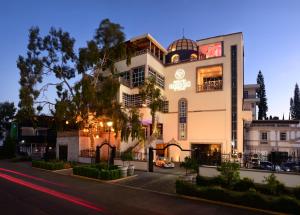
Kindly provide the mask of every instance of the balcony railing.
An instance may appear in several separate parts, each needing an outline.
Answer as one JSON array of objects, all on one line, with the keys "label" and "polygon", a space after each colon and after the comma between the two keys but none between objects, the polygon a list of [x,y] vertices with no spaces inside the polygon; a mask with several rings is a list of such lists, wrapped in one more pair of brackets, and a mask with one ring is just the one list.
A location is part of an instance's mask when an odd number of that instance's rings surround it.
[{"label": "balcony railing", "polygon": [[212,81],[206,82],[202,85],[197,85],[197,91],[200,92],[205,91],[209,91],[222,90],[223,86],[223,80],[215,80],[217,81]]},{"label": "balcony railing", "polygon": [[244,95],[244,99],[257,99],[259,98],[255,95]]}]

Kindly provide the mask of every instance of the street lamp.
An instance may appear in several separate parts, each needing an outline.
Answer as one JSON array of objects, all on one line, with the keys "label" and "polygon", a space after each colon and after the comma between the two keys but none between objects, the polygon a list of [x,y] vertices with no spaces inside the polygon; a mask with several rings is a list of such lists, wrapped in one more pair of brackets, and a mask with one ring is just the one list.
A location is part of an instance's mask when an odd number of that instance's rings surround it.
[{"label": "street lamp", "polygon": [[108,167],[109,165],[109,149],[110,145],[109,147],[110,143],[110,136],[111,128],[113,124],[113,122],[111,121],[109,121],[105,124],[108,126],[109,130],[108,145],[108,158],[107,156],[108,162],[107,160],[108,163]]}]

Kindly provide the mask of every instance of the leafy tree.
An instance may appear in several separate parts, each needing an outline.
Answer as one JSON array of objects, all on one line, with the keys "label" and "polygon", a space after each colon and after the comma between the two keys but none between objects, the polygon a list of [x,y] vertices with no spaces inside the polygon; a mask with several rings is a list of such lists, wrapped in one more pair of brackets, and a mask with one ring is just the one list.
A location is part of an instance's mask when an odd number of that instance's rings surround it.
[{"label": "leafy tree", "polygon": [[260,70],[257,76],[257,85],[258,83],[260,87],[257,90],[257,95],[260,100],[258,106],[259,110],[258,111],[258,120],[267,119],[267,114],[268,108],[266,94],[264,79],[264,77],[261,71]]},{"label": "leafy tree", "polygon": [[3,133],[9,130],[10,128],[10,124],[13,119],[15,115],[16,109],[14,105],[14,103],[5,102],[1,103],[0,104],[0,139],[4,138]]},{"label": "leafy tree", "polygon": [[157,127],[156,114],[160,109],[162,106],[164,99],[164,98],[161,94],[161,92],[159,88],[155,86],[156,82],[155,78],[151,76],[145,81],[145,82],[143,86],[140,88],[139,92],[141,95],[142,99],[144,103],[148,102],[148,106],[149,106],[151,112],[152,124],[152,135],[151,133],[152,138],[156,139],[157,138],[159,134],[158,133]]},{"label": "leafy tree", "polygon": [[[71,37],[69,33],[59,29],[51,28],[47,36],[42,37],[39,32],[39,28],[35,27],[29,30],[29,41],[27,55],[18,57],[18,67],[20,70],[20,110],[18,114],[21,118],[32,117],[36,112],[35,107],[40,112],[47,104],[51,112],[55,117],[58,129],[62,129],[66,127],[65,122],[68,122],[68,127],[75,128],[88,128],[91,139],[91,148],[94,142],[93,135],[94,131],[100,117],[114,121],[114,128],[117,133],[126,127],[129,120],[126,112],[122,110],[117,97],[120,86],[116,69],[114,66],[116,61],[126,57],[128,65],[130,63],[131,49],[125,42],[125,35],[123,32],[123,27],[118,24],[110,22],[108,18],[100,23],[92,40],[87,42],[86,47],[80,48],[78,54],[74,49],[75,43],[75,39]],[[56,87],[57,97],[55,101],[51,102],[47,100],[37,101],[47,91],[50,86]],[[53,81],[44,83],[44,78],[50,76]],[[82,75],[76,83],[74,77],[77,81],[76,75]],[[39,89],[36,88],[41,83],[45,84]]]},{"label": "leafy tree", "polygon": [[300,119],[300,96],[299,87],[297,83],[296,83],[294,91],[294,97],[290,99],[290,114],[292,119]]},{"label": "leafy tree", "polygon": [[186,170],[186,175],[188,174],[188,170],[193,170],[197,172],[198,172],[198,168],[199,166],[196,160],[190,157],[185,157],[184,162],[182,162],[180,163],[180,167],[184,167]]}]

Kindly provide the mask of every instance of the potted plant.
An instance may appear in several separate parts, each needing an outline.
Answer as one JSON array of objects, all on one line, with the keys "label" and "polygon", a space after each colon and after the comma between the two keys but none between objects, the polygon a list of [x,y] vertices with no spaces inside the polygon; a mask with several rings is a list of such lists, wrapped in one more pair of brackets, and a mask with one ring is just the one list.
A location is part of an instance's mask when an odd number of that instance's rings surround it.
[{"label": "potted plant", "polygon": [[130,161],[134,160],[133,159],[132,152],[124,152],[121,157],[121,158],[123,162],[123,167],[124,165],[124,161],[128,161],[128,165],[127,174],[128,176],[132,176],[134,173],[134,167],[135,169],[134,165],[130,164]]},{"label": "potted plant", "polygon": [[[185,157],[184,162],[182,162],[180,163],[180,167],[184,167],[186,169],[186,173],[184,177],[184,180],[192,182],[194,177],[194,176],[192,173],[191,175],[192,171],[196,171],[197,173],[198,165],[196,160],[191,158],[192,157]],[[189,171],[190,169],[190,173]]]}]

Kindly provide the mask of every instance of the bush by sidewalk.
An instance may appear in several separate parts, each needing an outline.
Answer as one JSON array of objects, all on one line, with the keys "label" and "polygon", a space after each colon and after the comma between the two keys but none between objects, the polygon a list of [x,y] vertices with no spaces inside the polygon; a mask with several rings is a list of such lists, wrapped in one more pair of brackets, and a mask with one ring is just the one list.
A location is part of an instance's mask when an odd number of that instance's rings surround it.
[{"label": "bush by sidewalk", "polygon": [[61,161],[48,161],[50,162],[43,161],[39,161],[36,160],[32,161],[32,167],[40,168],[50,170],[56,170],[68,168],[70,167],[70,164],[69,163],[65,163]]},{"label": "bush by sidewalk", "polygon": [[77,166],[73,168],[73,174],[83,176],[92,178],[96,178],[104,180],[112,180],[121,178],[121,170],[116,166],[111,166],[107,167],[107,164],[99,164],[95,165]]},{"label": "bush by sidewalk", "polygon": [[245,192],[238,192],[226,189],[219,186],[215,186],[203,187],[192,184],[182,181],[176,181],[176,193],[180,194],[198,197],[202,198],[230,203],[247,206],[263,209],[271,210],[275,210],[281,212],[297,214],[300,210],[300,202],[294,198],[286,196],[282,196],[278,197],[274,196],[269,196],[261,194],[254,189],[250,189],[249,191]]}]

